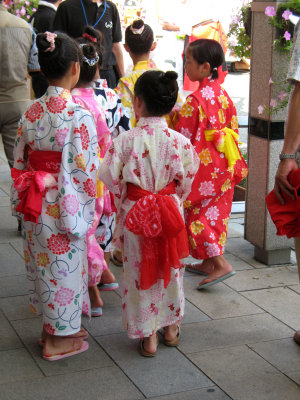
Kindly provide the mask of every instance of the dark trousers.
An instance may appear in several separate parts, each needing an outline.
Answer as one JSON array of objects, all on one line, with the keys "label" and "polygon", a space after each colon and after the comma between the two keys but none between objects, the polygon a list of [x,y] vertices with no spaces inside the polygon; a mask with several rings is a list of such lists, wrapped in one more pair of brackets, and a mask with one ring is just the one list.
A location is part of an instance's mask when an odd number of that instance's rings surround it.
[{"label": "dark trousers", "polygon": [[117,85],[118,81],[118,77],[114,68],[113,67],[110,69],[100,69],[100,78],[102,79],[106,79],[107,83],[109,88],[114,89]]}]

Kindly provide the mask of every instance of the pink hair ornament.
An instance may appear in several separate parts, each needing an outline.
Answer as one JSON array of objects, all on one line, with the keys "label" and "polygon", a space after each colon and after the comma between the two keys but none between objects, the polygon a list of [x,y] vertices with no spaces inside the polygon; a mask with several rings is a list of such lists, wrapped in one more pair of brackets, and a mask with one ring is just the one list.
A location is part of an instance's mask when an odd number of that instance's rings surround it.
[{"label": "pink hair ornament", "polygon": [[58,36],[54,33],[46,31],[45,33],[46,35],[46,40],[50,43],[50,47],[49,47],[44,51],[47,52],[53,52],[55,48],[55,38]]}]

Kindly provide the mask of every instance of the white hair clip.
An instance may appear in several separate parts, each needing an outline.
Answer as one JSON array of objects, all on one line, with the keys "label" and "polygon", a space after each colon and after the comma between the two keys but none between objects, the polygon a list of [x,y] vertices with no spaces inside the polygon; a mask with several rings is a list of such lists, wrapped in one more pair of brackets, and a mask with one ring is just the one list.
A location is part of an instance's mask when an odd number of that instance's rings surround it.
[{"label": "white hair clip", "polygon": [[99,61],[99,57],[97,53],[96,52],[96,57],[92,59],[88,59],[87,57],[83,56],[83,62],[87,63],[89,66],[93,66]]},{"label": "white hair clip", "polygon": [[144,24],[141,28],[133,28],[132,24],[130,27],[131,32],[134,34],[142,34],[144,30],[144,26],[145,28]]}]

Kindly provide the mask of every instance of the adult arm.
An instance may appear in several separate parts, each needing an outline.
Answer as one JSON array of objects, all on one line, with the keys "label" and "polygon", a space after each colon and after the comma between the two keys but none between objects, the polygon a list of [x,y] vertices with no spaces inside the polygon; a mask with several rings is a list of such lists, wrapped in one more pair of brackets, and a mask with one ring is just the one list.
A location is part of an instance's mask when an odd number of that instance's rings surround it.
[{"label": "adult arm", "polygon": [[28,72],[40,71],[40,66],[38,60],[38,50],[36,44],[36,35],[34,31],[32,26],[29,23],[30,28],[32,32],[32,43],[29,55],[27,69],[28,67]]},{"label": "adult arm", "polygon": [[[282,149],[282,153],[292,154],[296,152],[300,146],[300,82],[296,82],[294,88],[290,101],[289,109],[286,123],[285,132],[284,144]],[[294,198],[293,192],[294,190],[293,186],[289,183],[287,178],[290,173],[298,168],[297,163],[295,159],[283,159],[279,164],[275,178],[274,192],[282,204],[284,204],[284,200],[280,192],[282,192],[289,196],[289,197]]]},{"label": "adult arm", "polygon": [[116,67],[119,77],[120,78],[124,76],[125,76],[124,63],[123,54],[120,42],[117,42],[112,44],[112,51],[115,56],[116,60]]}]

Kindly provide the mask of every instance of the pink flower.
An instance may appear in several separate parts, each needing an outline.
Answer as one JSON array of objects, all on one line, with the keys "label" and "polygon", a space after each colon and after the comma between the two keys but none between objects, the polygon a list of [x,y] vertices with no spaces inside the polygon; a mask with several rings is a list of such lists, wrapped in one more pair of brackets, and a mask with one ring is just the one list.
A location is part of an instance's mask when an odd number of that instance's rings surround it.
[{"label": "pink flower", "polygon": [[288,96],[288,93],[287,93],[283,91],[282,91],[278,94],[278,98],[282,101]]},{"label": "pink flower", "polygon": [[67,212],[73,216],[78,212],[79,208],[79,203],[75,195],[72,195],[68,194],[68,195],[64,197],[62,204],[64,208]]},{"label": "pink flower", "polygon": [[217,220],[219,215],[219,211],[217,207],[215,206],[210,207],[206,212],[205,215],[208,220]]},{"label": "pink flower", "polygon": [[272,98],[270,102],[270,107],[274,108],[275,107],[276,107],[278,103],[277,103],[276,99],[274,99]]},{"label": "pink flower", "polygon": [[258,113],[261,114],[262,114],[264,110],[264,106],[263,105],[259,105],[258,108]]},{"label": "pink flower", "polygon": [[20,13],[23,17],[26,13],[26,10],[24,6],[22,6]]},{"label": "pink flower", "polygon": [[232,23],[235,24],[239,23],[241,17],[239,16],[233,16],[232,19]]},{"label": "pink flower", "polygon": [[270,16],[268,17],[272,17],[276,15],[276,11],[274,7],[270,6],[269,6],[267,7],[266,7],[265,11],[265,15]]},{"label": "pink flower", "polygon": [[270,77],[269,81],[269,85],[273,84],[274,83],[271,77]]},{"label": "pink flower", "polygon": [[213,195],[214,191],[215,191],[214,184],[210,181],[205,181],[200,184],[199,192],[200,190],[201,195],[205,196],[209,196]]},{"label": "pink flower", "polygon": [[25,5],[29,6],[30,4],[28,0],[26,0],[25,3]]},{"label": "pink flower", "polygon": [[233,47],[237,46],[238,43],[236,39],[232,39],[229,43],[229,45]]},{"label": "pink flower", "polygon": [[72,290],[68,288],[61,287],[55,294],[54,299],[54,301],[58,303],[61,306],[66,306],[66,305],[71,303],[74,297],[75,292]]},{"label": "pink flower", "polygon": [[215,97],[213,89],[209,86],[204,87],[201,91],[202,97],[203,97],[207,100],[210,100]]},{"label": "pink flower", "polygon": [[66,128],[56,130],[56,134],[55,138],[57,142],[57,143],[60,147],[64,147],[63,146],[65,142],[65,139],[68,132],[68,128],[64,127]]},{"label": "pink flower", "polygon": [[285,10],[282,15],[282,16],[285,20],[289,20],[290,15],[292,15],[292,12],[288,11],[290,10]]},{"label": "pink flower", "polygon": [[214,243],[210,243],[209,245],[208,243],[207,250],[207,254],[209,258],[218,256],[219,254],[220,256],[220,250],[218,245]]},{"label": "pink flower", "polygon": [[82,308],[82,313],[86,315],[90,314],[89,313],[89,307],[87,303],[83,301]]},{"label": "pink flower", "polygon": [[26,18],[29,19],[30,19],[30,15],[27,15]]},{"label": "pink flower", "polygon": [[291,34],[287,31],[286,30],[283,36],[284,36],[284,37],[287,41],[291,39]]},{"label": "pink flower", "polygon": [[35,8],[33,8],[32,11],[35,12],[38,10]]}]

